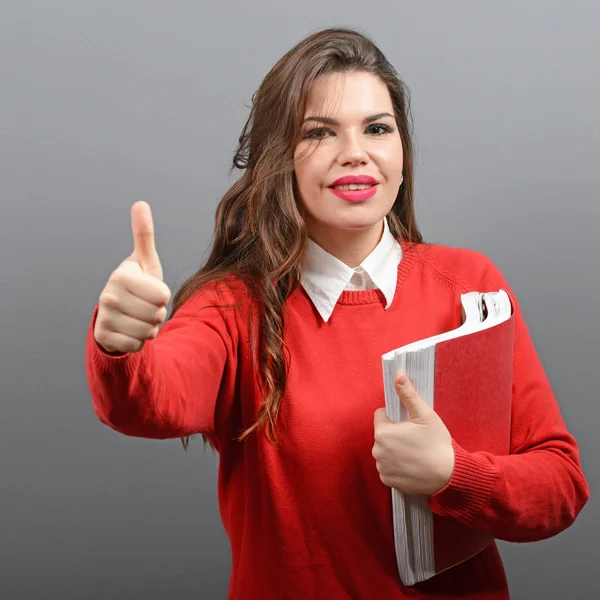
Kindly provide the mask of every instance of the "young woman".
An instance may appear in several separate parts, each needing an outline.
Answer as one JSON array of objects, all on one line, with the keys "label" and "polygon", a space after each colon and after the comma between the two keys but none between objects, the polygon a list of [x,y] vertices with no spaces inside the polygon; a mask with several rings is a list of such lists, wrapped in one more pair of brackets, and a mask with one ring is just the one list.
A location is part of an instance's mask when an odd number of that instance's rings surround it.
[{"label": "young woman", "polygon": [[122,434],[154,438],[202,436],[219,452],[219,495],[221,516],[233,550],[229,598],[270,600],[444,598],[508,599],[504,570],[495,544],[459,565],[409,589],[400,583],[395,558],[390,486],[407,493],[429,494],[431,510],[504,540],[531,541],[551,537],[571,525],[590,494],[580,464],[577,444],[566,428],[515,298],[515,347],[511,452],[507,457],[468,451],[458,445],[435,411],[429,409],[402,374],[397,377],[397,392],[413,417],[408,423],[391,423],[385,415],[380,355],[398,346],[460,326],[460,293],[510,289],[500,271],[482,253],[424,243],[414,218],[413,167],[407,90],[378,48],[366,36],[348,29],[327,29],[306,38],[278,61],[259,87],[233,163],[244,172],[218,205],[212,251],[207,263],[175,294],[172,315],[160,330],[170,298],[155,245],[150,207],[141,201],[132,207],[134,251],[111,275],[94,310],[87,341],[87,375],[97,418]]}]

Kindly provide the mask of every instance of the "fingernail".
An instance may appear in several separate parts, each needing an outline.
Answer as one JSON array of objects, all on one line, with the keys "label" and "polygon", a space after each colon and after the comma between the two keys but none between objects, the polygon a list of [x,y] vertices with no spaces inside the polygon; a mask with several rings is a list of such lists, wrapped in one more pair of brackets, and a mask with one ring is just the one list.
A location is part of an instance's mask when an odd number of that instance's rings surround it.
[{"label": "fingernail", "polygon": [[398,385],[403,386],[407,383],[408,379],[407,375],[403,372],[399,372],[397,375],[397,381]]}]

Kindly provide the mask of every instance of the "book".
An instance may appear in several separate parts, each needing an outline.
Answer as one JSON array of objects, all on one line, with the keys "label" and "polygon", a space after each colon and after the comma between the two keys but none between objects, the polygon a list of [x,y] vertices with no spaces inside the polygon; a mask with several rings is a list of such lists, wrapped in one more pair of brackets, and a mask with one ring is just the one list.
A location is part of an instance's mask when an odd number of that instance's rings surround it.
[{"label": "book", "polygon": [[[409,415],[395,392],[394,379],[398,370],[405,371],[418,394],[440,417],[457,443],[469,452],[486,451],[499,455],[509,454],[512,395],[512,380],[514,337],[514,311],[508,294],[504,289],[496,292],[468,292],[460,296],[463,322],[458,328],[402,346],[382,356],[386,413],[391,421],[409,420]],[[429,509],[429,495],[406,494],[391,488],[395,546],[398,570],[402,583],[410,587],[475,556],[495,540],[488,533],[470,528],[453,519],[436,515]]]}]

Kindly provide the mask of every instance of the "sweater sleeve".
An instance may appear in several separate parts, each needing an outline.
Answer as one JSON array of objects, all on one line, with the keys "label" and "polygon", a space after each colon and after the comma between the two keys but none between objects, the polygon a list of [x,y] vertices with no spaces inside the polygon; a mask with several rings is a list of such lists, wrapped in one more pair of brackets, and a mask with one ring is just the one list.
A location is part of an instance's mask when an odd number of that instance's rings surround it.
[{"label": "sweater sleeve", "polygon": [[130,436],[163,439],[202,433],[213,441],[216,435],[215,412],[218,402],[233,395],[237,357],[237,335],[232,320],[225,317],[224,310],[217,307],[201,294],[197,294],[184,303],[161,328],[156,338],[147,342],[140,352],[115,356],[107,353],[95,340],[93,333],[98,307],[94,310],[88,330],[86,344],[86,373],[94,411],[99,420],[117,431]]},{"label": "sweater sleeve", "polygon": [[498,539],[516,542],[536,541],[556,535],[571,525],[589,498],[589,489],[581,468],[577,442],[566,428],[553,392],[532,341],[516,298],[501,273],[490,260],[484,257],[485,273],[482,284],[486,290],[506,289],[514,304],[515,331],[510,455],[504,456],[493,455],[487,452],[468,452],[453,441],[455,456],[454,472],[447,486],[430,497],[430,507],[435,514],[454,518],[468,526],[488,532]]}]

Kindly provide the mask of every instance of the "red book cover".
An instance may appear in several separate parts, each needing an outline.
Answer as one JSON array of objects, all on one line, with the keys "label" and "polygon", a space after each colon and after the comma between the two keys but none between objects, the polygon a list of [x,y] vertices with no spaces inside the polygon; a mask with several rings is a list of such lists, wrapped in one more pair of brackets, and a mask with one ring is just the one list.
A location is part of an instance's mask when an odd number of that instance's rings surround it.
[{"label": "red book cover", "polygon": [[[505,320],[478,331],[438,342],[430,348],[406,353],[400,361],[421,397],[436,411],[457,443],[468,451],[485,451],[498,455],[509,454],[511,415],[514,336],[514,315],[510,314]],[[491,543],[494,539],[487,533],[466,527],[454,519],[441,517],[430,511],[427,496],[403,494],[392,488],[398,564],[401,579],[407,586],[427,579],[472,557]],[[396,358],[396,364],[384,366],[388,380],[395,372],[398,362]],[[388,402],[389,384],[386,384],[386,405]]]}]

